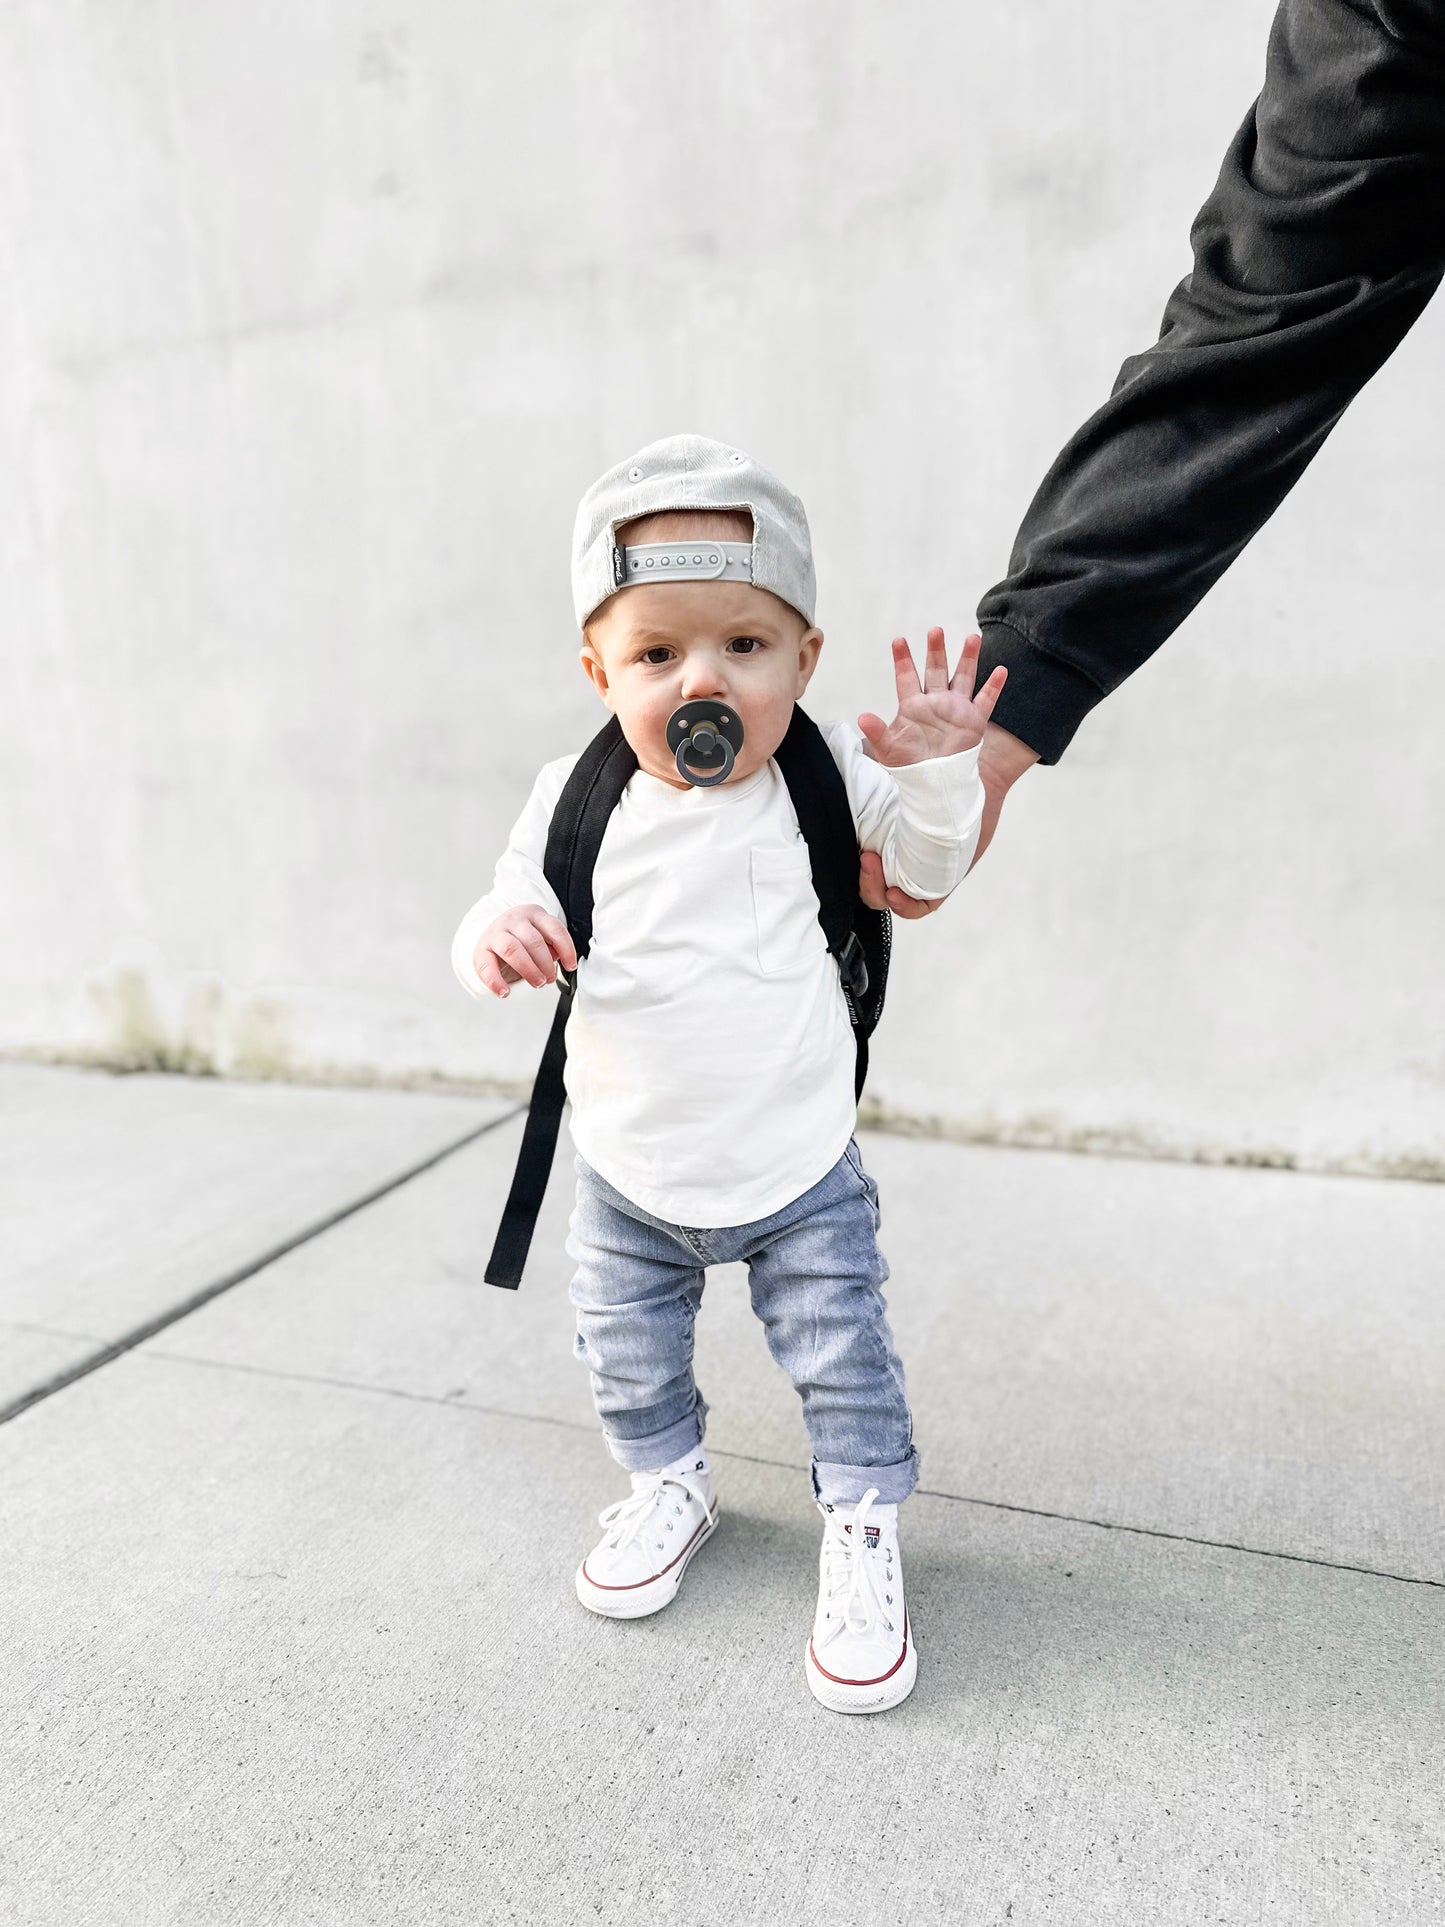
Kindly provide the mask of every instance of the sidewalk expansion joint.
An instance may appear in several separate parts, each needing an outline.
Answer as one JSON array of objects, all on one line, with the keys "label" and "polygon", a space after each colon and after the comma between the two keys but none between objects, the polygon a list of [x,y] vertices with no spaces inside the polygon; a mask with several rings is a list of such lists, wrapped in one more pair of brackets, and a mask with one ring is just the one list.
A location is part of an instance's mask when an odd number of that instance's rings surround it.
[{"label": "sidewalk expansion joint", "polygon": [[1393,1582],[1445,1591],[1445,1580],[1401,1574],[1360,1564],[1171,1531],[1001,1501],[984,1499],[918,1487],[917,1495],[1048,1520],[1064,1521],[1103,1530],[1232,1552],[1252,1557],[1283,1561],[1327,1570],[1363,1575]]},{"label": "sidewalk expansion joint", "polygon": [[[1281,1561],[1324,1570],[1377,1578],[1389,1582],[1445,1591],[1445,1580],[1398,1573],[1361,1564],[1093,1517],[918,1486],[915,1495],[956,1504],[1232,1553],[1252,1558]],[[523,1424],[544,1425],[595,1436],[594,1424],[547,1414],[520,1412],[451,1396],[257,1364],[165,1351],[152,1354],[149,1362],[195,1366],[394,1399]],[[711,1457],[805,1474],[806,1465],[710,1446]]]},{"label": "sidewalk expansion joint", "polygon": [[135,1349],[237,1286],[253,1278],[274,1263],[417,1178],[482,1137],[515,1119],[526,1107],[516,1106],[472,1129],[321,1218],[112,1341],[0,1407],[1,1426]]}]

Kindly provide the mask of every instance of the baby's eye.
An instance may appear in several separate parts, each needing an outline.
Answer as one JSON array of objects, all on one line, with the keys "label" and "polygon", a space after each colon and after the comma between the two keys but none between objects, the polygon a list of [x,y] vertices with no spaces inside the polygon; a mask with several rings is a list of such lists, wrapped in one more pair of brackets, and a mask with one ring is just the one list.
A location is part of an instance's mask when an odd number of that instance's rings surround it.
[{"label": "baby's eye", "polygon": [[666,645],[656,645],[646,650],[643,655],[642,660],[646,663],[656,666],[669,660],[672,652]]},{"label": "baby's eye", "polygon": [[748,636],[732,638],[729,646],[733,651],[744,655],[758,652],[763,646],[759,639]]}]

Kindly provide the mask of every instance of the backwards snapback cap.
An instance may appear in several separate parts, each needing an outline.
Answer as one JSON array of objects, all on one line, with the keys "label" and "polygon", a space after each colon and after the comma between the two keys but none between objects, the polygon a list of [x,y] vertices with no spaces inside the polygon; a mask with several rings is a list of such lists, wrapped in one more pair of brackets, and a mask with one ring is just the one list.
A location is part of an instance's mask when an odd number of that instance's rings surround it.
[{"label": "backwards snapback cap", "polygon": [[[605,473],[584,494],[575,521],[572,556],[572,587],[579,628],[615,592],[649,580],[721,580],[750,582],[779,596],[812,624],[817,587],[804,505],[774,475],[743,452],[700,436],[682,433],[654,442]],[[754,524],[751,542],[692,541],[623,546],[616,541],[616,528],[640,517],[675,510],[745,510]]]}]

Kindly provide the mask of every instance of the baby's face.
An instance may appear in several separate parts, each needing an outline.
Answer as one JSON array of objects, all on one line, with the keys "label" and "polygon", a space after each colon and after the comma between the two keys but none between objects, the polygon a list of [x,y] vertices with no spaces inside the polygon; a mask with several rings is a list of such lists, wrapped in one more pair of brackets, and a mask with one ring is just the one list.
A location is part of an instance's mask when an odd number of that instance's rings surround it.
[{"label": "baby's face", "polygon": [[[639,583],[612,596],[589,622],[581,661],[598,692],[617,717],[642,769],[672,786],[687,789],[665,740],[667,720],[683,702],[707,697],[730,705],[744,725],[744,743],[728,781],[735,784],[762,767],[778,748],[819,656],[823,635],[777,597],[748,583],[684,581]],[[719,519],[696,513],[647,517],[645,533],[628,531],[632,542],[701,539],[738,540],[736,529],[706,526]]]}]

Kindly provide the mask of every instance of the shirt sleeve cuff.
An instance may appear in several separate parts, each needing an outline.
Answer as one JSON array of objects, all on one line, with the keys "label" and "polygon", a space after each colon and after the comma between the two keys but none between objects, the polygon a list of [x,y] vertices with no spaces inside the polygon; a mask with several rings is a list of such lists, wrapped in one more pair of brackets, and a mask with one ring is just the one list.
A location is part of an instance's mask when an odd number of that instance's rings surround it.
[{"label": "shirt sleeve cuff", "polygon": [[981,621],[982,643],[977,672],[979,686],[1001,664],[1009,673],[990,720],[1036,751],[1046,766],[1057,762],[1087,714],[1106,693],[1087,676],[1059,657],[1038,647],[1007,622],[986,619]]},{"label": "shirt sleeve cuff", "polygon": [[907,765],[893,767],[890,772],[897,785],[900,801],[910,823],[928,835],[961,842],[976,834],[978,821],[977,793],[981,780],[977,771],[981,744],[969,749]]}]

